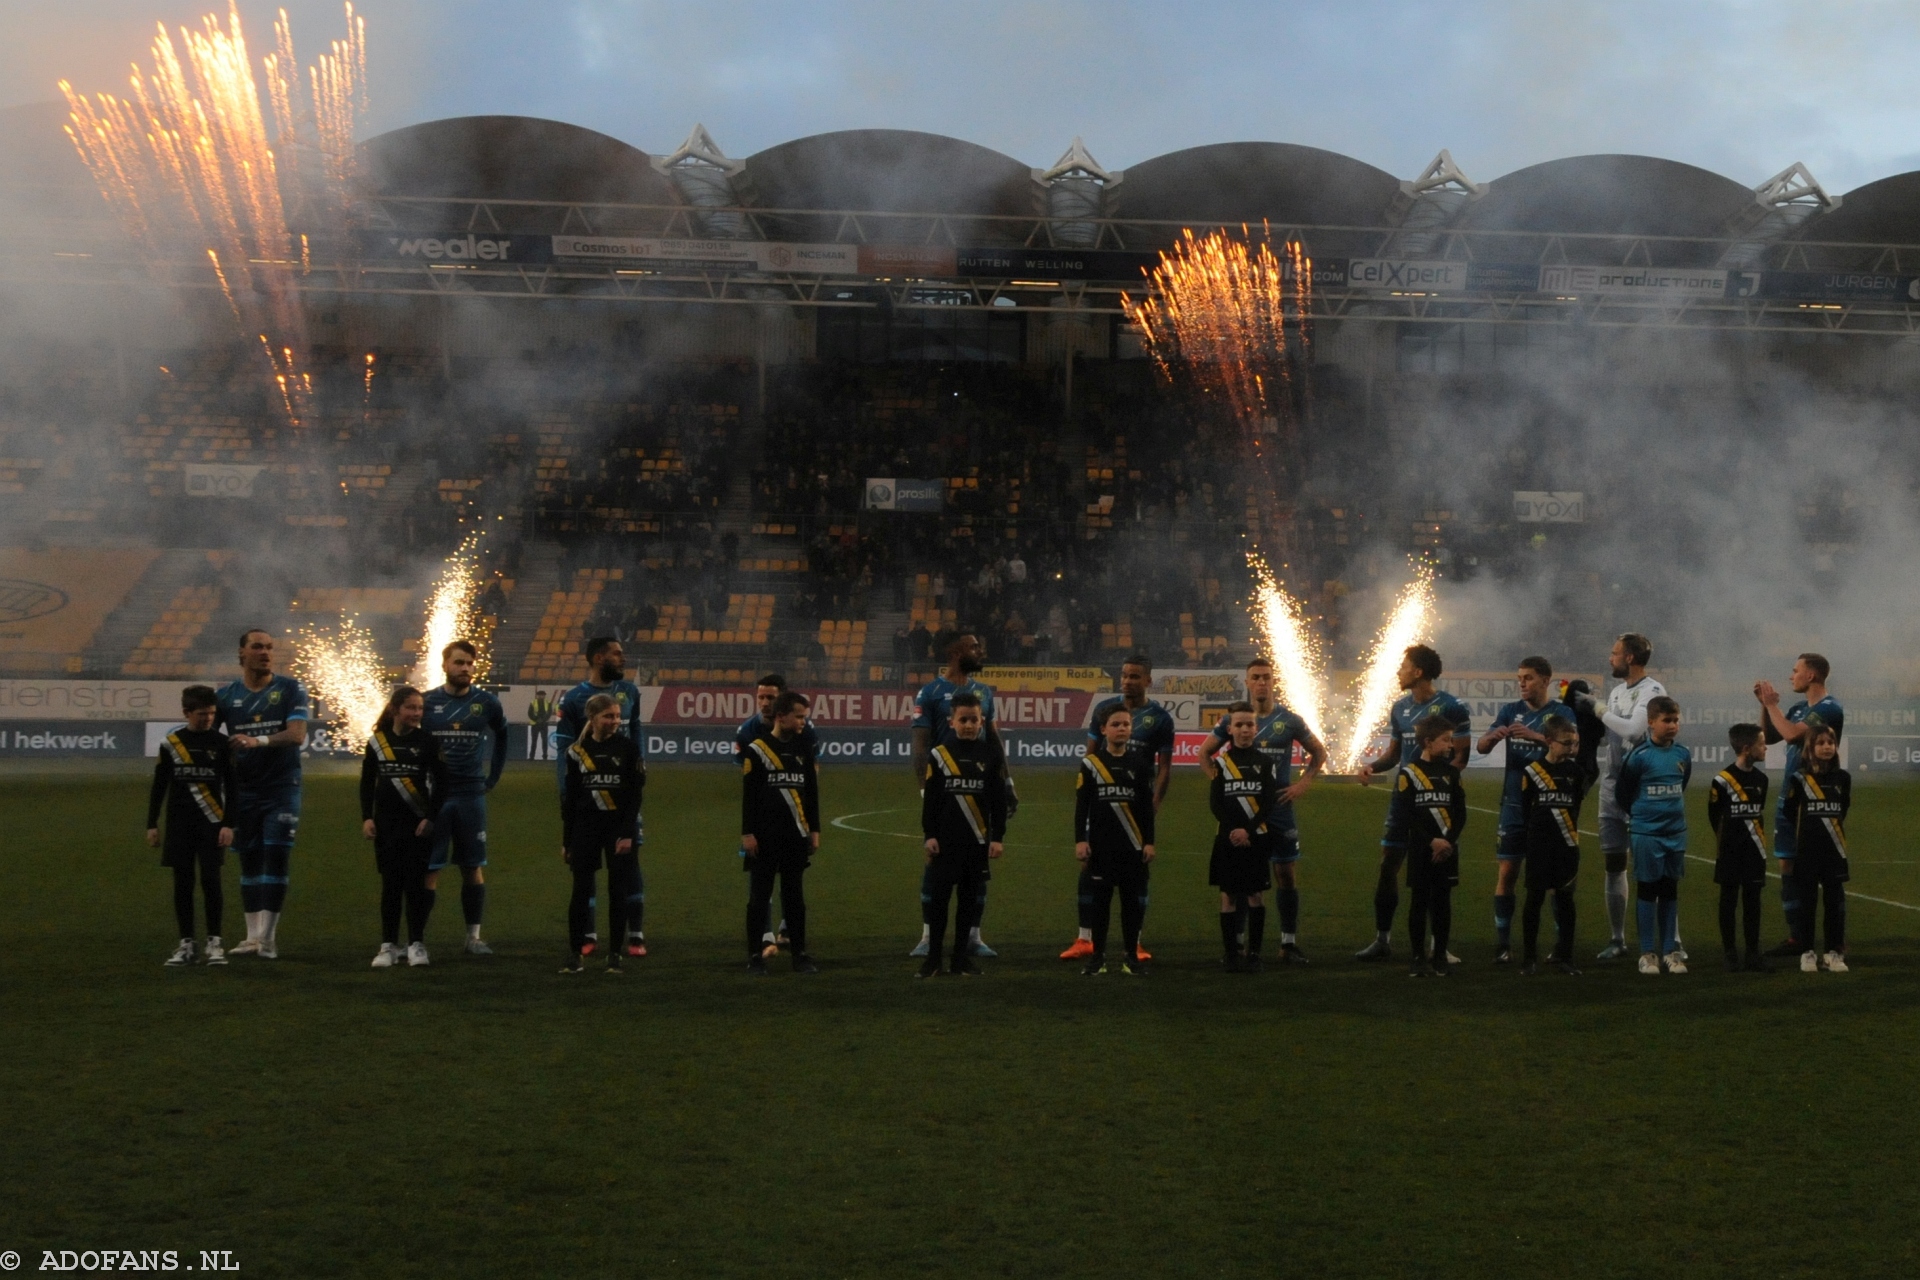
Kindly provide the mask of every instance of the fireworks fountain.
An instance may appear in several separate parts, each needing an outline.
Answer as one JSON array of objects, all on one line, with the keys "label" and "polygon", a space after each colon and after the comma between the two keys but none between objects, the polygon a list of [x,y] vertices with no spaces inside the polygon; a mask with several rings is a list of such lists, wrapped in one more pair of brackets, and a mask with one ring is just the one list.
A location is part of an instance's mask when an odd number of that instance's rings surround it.
[{"label": "fireworks fountain", "polygon": [[168,278],[175,263],[206,260],[243,338],[256,335],[289,422],[297,426],[307,414],[313,393],[304,317],[297,294],[296,274],[308,260],[308,236],[292,231],[289,218],[325,223],[345,212],[355,161],[353,135],[365,107],[365,27],[347,3],[347,36],[308,69],[308,92],[302,94],[288,16],[282,11],[275,25],[277,52],[262,60],[274,129],[271,135],[238,10],[230,5],[226,27],[207,14],[198,30],[181,28],[179,45],[162,25],[152,45],[152,73],[134,67],[127,99],[103,92],[90,98],[60,81],[71,112],[67,132],[108,202],[158,277]]},{"label": "fireworks fountain", "polygon": [[372,633],[344,613],[335,625],[304,625],[293,635],[295,652],[291,670],[326,709],[333,744],[357,755],[370,737],[392,687]]},{"label": "fireworks fountain", "polygon": [[477,650],[474,677],[476,683],[484,682],[489,669],[489,647],[481,637],[482,626],[478,608],[480,593],[477,550],[479,535],[472,535],[446,560],[427,603],[425,627],[411,681],[417,687],[425,689],[440,679],[435,665],[443,648],[457,637],[474,640]]},{"label": "fireworks fountain", "polygon": [[1362,674],[1345,694],[1343,713],[1336,725],[1325,650],[1302,603],[1286,590],[1267,551],[1282,544],[1289,521],[1290,493],[1299,480],[1297,402],[1304,396],[1312,265],[1297,242],[1285,242],[1277,252],[1265,230],[1257,243],[1244,227],[1241,239],[1220,231],[1199,238],[1187,230],[1150,274],[1145,301],[1123,298],[1123,311],[1140,329],[1162,376],[1189,378],[1204,394],[1225,401],[1237,430],[1237,445],[1251,462],[1256,547],[1247,557],[1253,580],[1250,612],[1265,653],[1275,665],[1280,697],[1327,741],[1335,773],[1357,769],[1398,693],[1396,674],[1400,655],[1407,646],[1430,638],[1436,617],[1431,567],[1419,563],[1363,660]]}]

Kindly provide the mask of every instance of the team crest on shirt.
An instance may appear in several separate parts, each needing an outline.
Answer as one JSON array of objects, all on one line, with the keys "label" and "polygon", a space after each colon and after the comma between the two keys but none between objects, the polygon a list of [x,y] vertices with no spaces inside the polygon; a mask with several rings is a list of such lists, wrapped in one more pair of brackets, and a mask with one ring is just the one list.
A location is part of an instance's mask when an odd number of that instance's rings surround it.
[{"label": "team crest on shirt", "polygon": [[280,691],[276,689],[269,694],[268,701],[268,705],[276,705],[281,699],[281,695]]}]

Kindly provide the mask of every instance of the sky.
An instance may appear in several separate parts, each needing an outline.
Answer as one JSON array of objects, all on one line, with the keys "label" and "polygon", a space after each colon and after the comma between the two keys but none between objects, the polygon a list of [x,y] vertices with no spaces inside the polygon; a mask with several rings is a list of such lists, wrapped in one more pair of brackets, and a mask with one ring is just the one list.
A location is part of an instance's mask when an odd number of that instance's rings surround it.
[{"label": "sky", "polygon": [[[1408,178],[1445,147],[1468,175],[1483,182],[1541,160],[1598,152],[1644,153],[1694,163],[1752,186],[1799,159],[1834,193],[1920,166],[1920,97],[1911,87],[1920,52],[1920,5],[1903,2],[1455,0],[1451,3],[1074,0],[849,0],[845,3],[645,0],[359,0],[369,29],[370,134],[430,119],[469,114],[531,114],[591,127],[651,152],[671,151],[699,121],[736,157],[806,134],[853,128],[912,128],[960,137],[1045,167],[1078,135],[1110,170],[1188,146],[1238,140],[1288,141],[1343,152]],[[50,99],[62,76],[84,89],[120,89],[131,61],[145,58],[156,20],[178,28],[221,0],[0,0],[0,107]],[[288,0],[303,61],[342,30],[334,0]],[[257,54],[270,48],[273,3],[238,4]]]}]

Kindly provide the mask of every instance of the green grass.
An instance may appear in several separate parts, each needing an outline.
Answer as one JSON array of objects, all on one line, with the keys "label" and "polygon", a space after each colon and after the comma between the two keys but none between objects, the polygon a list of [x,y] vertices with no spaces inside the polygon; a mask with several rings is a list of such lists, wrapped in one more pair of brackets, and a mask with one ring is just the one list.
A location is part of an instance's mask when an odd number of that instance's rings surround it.
[{"label": "green grass", "polygon": [[[912,840],[831,828],[808,884],[821,976],[750,981],[736,966],[744,889],[731,838],[738,800],[728,770],[657,769],[648,796],[648,933],[656,954],[619,979],[559,977],[567,889],[545,770],[511,772],[494,800],[488,962],[460,957],[458,893],[442,890],[431,969],[372,972],[378,887],[346,777],[311,777],[280,961],[171,971],[167,875],[139,840],[143,779],[0,778],[7,831],[0,967],[0,1250],[143,1248],[232,1251],[244,1274],[283,1276],[1354,1276],[1907,1275],[1920,1265],[1911,1154],[1920,1143],[1912,1048],[1920,1031],[1920,912],[1856,901],[1850,976],[1721,973],[1709,867],[1693,863],[1681,897],[1695,974],[1649,981],[1621,967],[1530,980],[1490,965],[1491,815],[1475,812],[1457,913],[1465,966],[1445,985],[1345,959],[1368,936],[1382,792],[1324,785],[1303,804],[1303,941],[1318,963],[1250,978],[1220,974],[1201,785],[1183,773],[1164,819],[1147,936],[1160,961],[1151,978],[1082,980],[1053,957],[1073,934],[1068,773],[1031,773],[985,923],[1002,956],[981,981],[912,980],[919,861]],[[1920,816],[1920,787],[1861,787],[1851,831],[1860,893],[1920,905],[1920,873],[1905,837]],[[835,769],[824,782],[828,813],[879,833],[913,830],[912,792],[899,770]],[[1590,850],[1582,887],[1582,954],[1605,940],[1598,859]],[[238,932],[236,872],[228,866],[230,932]],[[1777,896],[1769,891],[1767,937],[1779,937]]]}]

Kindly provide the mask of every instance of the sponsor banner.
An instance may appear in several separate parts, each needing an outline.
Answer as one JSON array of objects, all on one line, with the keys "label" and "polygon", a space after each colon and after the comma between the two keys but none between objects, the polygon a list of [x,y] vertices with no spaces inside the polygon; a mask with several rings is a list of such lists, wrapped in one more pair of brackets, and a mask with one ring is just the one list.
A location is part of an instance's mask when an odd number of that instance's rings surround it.
[{"label": "sponsor banner", "polygon": [[1162,703],[1172,714],[1178,730],[1210,730],[1229,703],[1245,698],[1244,672],[1230,669],[1170,669],[1155,671],[1148,696]]},{"label": "sponsor banner", "polygon": [[544,235],[521,235],[463,230],[423,233],[365,230],[358,235],[358,247],[363,258],[435,263],[540,264],[551,260],[552,237]]},{"label": "sponsor banner", "polygon": [[939,512],[944,511],[947,485],[940,479],[869,478],[866,482],[865,507],[871,510],[917,512]]},{"label": "sponsor banner", "polygon": [[[904,728],[832,728],[821,726],[819,760],[826,765],[869,763],[902,766],[912,760],[912,734]],[[715,727],[680,727],[648,726],[644,734],[647,759],[653,764],[678,762],[734,764],[732,730]],[[1077,764],[1085,738],[1076,731],[1016,730],[1001,735],[1013,765]]]},{"label": "sponsor banner", "polygon": [[266,468],[257,465],[194,464],[182,464],[185,492],[189,497],[252,498],[255,478]]},{"label": "sponsor banner", "polygon": [[849,275],[859,273],[859,246],[826,244],[573,235],[551,237],[551,253],[555,259],[613,261],[666,269]]},{"label": "sponsor banner", "polygon": [[[552,724],[557,714],[557,704],[563,695],[588,674],[583,658],[577,678],[545,684],[490,685],[486,686],[501,702],[509,724],[522,726],[538,723]],[[663,690],[658,686],[640,686],[642,722],[653,718]],[[542,706],[545,710],[543,715],[535,714]],[[751,699],[751,688],[746,691]]]},{"label": "sponsor banner", "polygon": [[1635,266],[1546,265],[1539,268],[1541,292],[1559,294],[1617,294],[1640,295],[1656,298],[1722,298],[1728,295],[1729,273],[1724,270]]},{"label": "sponsor banner", "polygon": [[1015,691],[1060,692],[1074,690],[1102,694],[1114,692],[1112,678],[1105,670],[1096,667],[1036,666],[986,666],[978,675],[978,679],[994,688],[997,698]]},{"label": "sponsor banner", "polygon": [[925,277],[948,278],[956,275],[957,252],[952,246],[922,245],[858,245],[857,250],[857,272],[862,275],[885,277]]},{"label": "sponsor banner", "polygon": [[1540,289],[1540,270],[1537,263],[1486,263],[1476,262],[1469,265],[1466,288],[1471,292],[1510,293],[1531,293]]},{"label": "sponsor banner", "polygon": [[1349,287],[1399,292],[1446,293],[1465,292],[1468,287],[1470,264],[1464,261],[1373,259],[1357,258],[1348,262],[1347,283]]},{"label": "sponsor banner", "polygon": [[1920,302],[1920,276],[1858,272],[1767,271],[1739,274],[1732,292],[1737,297],[1787,298],[1826,301],[1863,301]]},{"label": "sponsor banner", "polygon": [[55,719],[63,721],[144,721],[179,713],[181,689],[194,681],[160,682],[0,679],[0,721]]},{"label": "sponsor banner", "polygon": [[[914,716],[914,690],[815,689],[799,687],[812,703],[812,722],[822,733],[829,728],[906,729]],[[1003,687],[992,678],[995,669],[989,668],[979,677],[995,687],[995,723],[1002,729],[1076,729],[1086,724],[1096,693],[1072,689]],[[669,685],[659,689],[650,709],[642,701],[648,727],[671,725],[715,725],[732,729],[758,710],[753,688],[738,689]],[[1041,668],[1050,673],[1072,670]],[[1015,672],[1034,669],[1007,668]]]},{"label": "sponsor banner", "polygon": [[1514,514],[1516,521],[1524,523],[1583,523],[1585,508],[1583,491],[1515,491],[1513,496]]},{"label": "sponsor banner", "polygon": [[[1201,763],[1203,749],[1212,735],[1210,731],[1180,731],[1175,734],[1175,749],[1173,762],[1176,767],[1189,766],[1198,767]],[[1306,753],[1295,743],[1292,760],[1294,766],[1304,766],[1307,761]]]},{"label": "sponsor banner", "polygon": [[94,722],[12,720],[0,726],[0,757],[89,758],[139,757],[145,753],[146,729],[141,723],[110,724]]},{"label": "sponsor banner", "polygon": [[1149,251],[1091,250],[1021,247],[964,247],[956,250],[955,273],[963,276],[1018,279],[1083,279],[1133,281],[1152,271],[1161,261],[1160,253]]}]

